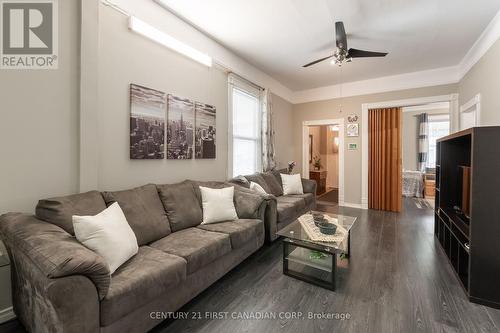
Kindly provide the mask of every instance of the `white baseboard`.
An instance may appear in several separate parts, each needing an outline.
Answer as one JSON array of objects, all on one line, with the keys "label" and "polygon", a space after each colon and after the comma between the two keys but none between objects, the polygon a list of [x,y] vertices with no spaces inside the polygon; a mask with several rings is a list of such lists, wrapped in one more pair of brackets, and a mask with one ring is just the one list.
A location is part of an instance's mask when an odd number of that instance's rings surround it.
[{"label": "white baseboard", "polygon": [[342,203],[339,203],[339,206],[354,208],[361,209],[366,209],[368,208],[364,208],[362,204],[357,204],[344,202],[340,202]]},{"label": "white baseboard", "polygon": [[17,317],[16,316],[13,310],[13,308],[12,306],[1,310],[0,311],[0,324],[3,323],[4,323],[13,319]]}]

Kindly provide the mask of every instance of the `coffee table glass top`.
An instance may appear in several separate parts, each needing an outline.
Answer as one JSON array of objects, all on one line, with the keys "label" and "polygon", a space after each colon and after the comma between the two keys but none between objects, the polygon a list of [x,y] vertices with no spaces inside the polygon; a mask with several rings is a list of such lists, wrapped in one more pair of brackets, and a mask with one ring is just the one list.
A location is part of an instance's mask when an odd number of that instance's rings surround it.
[{"label": "coffee table glass top", "polygon": [[[284,228],[278,231],[277,235],[285,237],[292,240],[300,241],[327,248],[331,251],[345,251],[347,248],[347,241],[349,233],[357,218],[349,216],[320,212],[312,211],[302,216],[309,214],[322,214],[328,216],[337,220],[336,223],[347,231],[341,239],[337,241],[331,242],[312,240],[304,227],[298,219],[293,222]],[[339,232],[337,231],[335,235],[338,236]]]}]

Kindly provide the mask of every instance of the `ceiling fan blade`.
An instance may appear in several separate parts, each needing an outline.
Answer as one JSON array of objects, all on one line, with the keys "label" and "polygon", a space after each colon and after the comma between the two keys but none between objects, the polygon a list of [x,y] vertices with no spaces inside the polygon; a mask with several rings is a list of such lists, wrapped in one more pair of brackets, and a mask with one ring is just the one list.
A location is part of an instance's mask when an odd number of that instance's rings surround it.
[{"label": "ceiling fan blade", "polygon": [[347,50],[347,38],[343,22],[339,21],[340,22],[335,22],[335,28],[336,44],[337,48],[345,50]]},{"label": "ceiling fan blade", "polygon": [[305,68],[315,64],[323,61],[333,57],[333,55],[332,55],[325,57],[312,62],[307,64],[303,66]]},{"label": "ceiling fan blade", "polygon": [[353,58],[372,57],[383,57],[387,55],[389,53],[381,52],[376,52],[361,50],[360,50],[352,48],[348,50],[348,57]]}]

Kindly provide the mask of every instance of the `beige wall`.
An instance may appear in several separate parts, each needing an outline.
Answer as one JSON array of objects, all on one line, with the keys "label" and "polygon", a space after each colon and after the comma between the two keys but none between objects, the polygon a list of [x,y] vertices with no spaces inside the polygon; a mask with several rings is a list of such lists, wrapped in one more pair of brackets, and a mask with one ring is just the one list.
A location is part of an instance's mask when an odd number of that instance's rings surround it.
[{"label": "beige wall", "polygon": [[499,91],[500,85],[500,38],[475,65],[471,69],[460,82],[458,87],[460,105],[462,105],[474,97],[477,93],[481,94],[481,125],[500,125],[500,95]]},{"label": "beige wall", "polygon": [[425,110],[413,111],[409,112],[407,111],[403,112],[402,123],[402,140],[403,145],[402,154],[403,164],[403,168],[407,170],[417,170],[418,160],[417,156],[418,148],[418,142],[419,128],[418,115],[423,113],[434,114],[442,114],[449,113],[449,109],[435,109],[433,110]]},{"label": "beige wall", "polygon": [[[226,178],[227,162],[227,75],[216,67],[208,68],[178,54],[137,34],[131,33],[127,28],[127,17],[109,7],[101,5],[100,9],[99,90],[98,106],[99,112],[99,137],[98,186],[100,190],[123,189],[148,183],[165,183],[181,181],[187,178],[206,180],[222,180]],[[130,160],[129,155],[129,86],[132,82],[137,84],[216,106],[217,135],[216,140],[217,147],[216,159],[198,160]]]},{"label": "beige wall", "polygon": [[275,136],[276,160],[278,168],[286,168],[289,162],[294,160],[293,132],[290,130],[293,124],[292,111],[292,104],[276,95],[273,95],[272,98],[274,119],[275,131]]},{"label": "beige wall", "polygon": [[[347,124],[347,115],[354,114],[359,115],[360,131],[361,135],[361,104],[420,97],[442,95],[456,93],[458,85],[453,84],[422,88],[367,95],[350,97],[341,99],[336,99],[299,104],[293,105],[293,127],[295,151],[295,160],[298,161],[298,168],[301,169],[302,153],[302,123],[305,121],[314,120],[344,118]],[[344,175],[345,197],[344,199],[346,203],[361,204],[361,136],[357,137],[345,137],[344,144],[344,153],[345,168]],[[347,149],[348,143],[357,143],[359,149],[352,151]],[[340,101],[342,104],[342,112],[339,111]]]},{"label": "beige wall", "polygon": [[78,188],[78,156],[79,150],[78,133],[79,89],[79,1],[75,0],[59,1],[59,70],[0,70],[0,101],[1,105],[0,138],[1,168],[0,177],[0,214],[10,211],[32,212],[38,200],[42,197],[51,196],[75,192]]},{"label": "beige wall", "polygon": [[[10,211],[33,212],[39,198],[73,193],[78,190],[79,154],[78,125],[79,113],[79,41],[80,1],[74,0],[59,1],[59,68],[55,70],[0,70],[0,107],[2,117],[0,123],[0,153],[2,157],[0,165],[0,215]],[[10,281],[10,267],[0,267],[0,311],[11,306]]]},{"label": "beige wall", "polygon": [[[99,87],[98,108],[99,112],[98,127],[99,145],[98,178],[98,186],[100,190],[122,189],[149,183],[169,183],[181,181],[188,178],[203,180],[223,180],[227,179],[228,138],[227,134],[228,98],[227,74],[216,66],[208,68],[167,49],[141,36],[130,32],[127,28],[127,17],[101,4],[100,11]],[[129,160],[129,86],[131,82],[198,101],[215,105],[217,109],[217,147],[216,160]],[[276,131],[276,146],[278,166],[284,168],[293,157],[292,134],[290,130],[292,123],[292,105],[274,94],[272,98],[275,117]]]}]

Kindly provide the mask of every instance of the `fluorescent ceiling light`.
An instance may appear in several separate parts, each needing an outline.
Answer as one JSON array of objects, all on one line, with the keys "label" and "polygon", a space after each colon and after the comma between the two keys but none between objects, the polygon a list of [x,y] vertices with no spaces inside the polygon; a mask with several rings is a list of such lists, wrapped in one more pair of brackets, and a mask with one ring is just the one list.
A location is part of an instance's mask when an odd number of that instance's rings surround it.
[{"label": "fluorescent ceiling light", "polygon": [[206,66],[211,67],[212,65],[212,58],[206,54],[203,53],[180,41],[155,28],[143,21],[133,16],[129,16],[129,29],[149,39],[186,56]]}]

